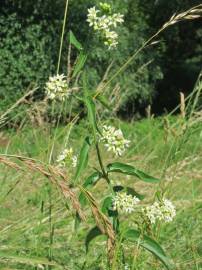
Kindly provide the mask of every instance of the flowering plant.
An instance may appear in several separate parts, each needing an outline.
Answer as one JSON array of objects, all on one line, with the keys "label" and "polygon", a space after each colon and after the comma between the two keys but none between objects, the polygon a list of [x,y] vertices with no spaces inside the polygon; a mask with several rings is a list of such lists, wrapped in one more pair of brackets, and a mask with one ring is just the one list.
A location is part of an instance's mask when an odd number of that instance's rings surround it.
[{"label": "flowering plant", "polygon": [[[86,234],[86,250],[87,252],[93,239],[100,235],[107,236],[106,246],[108,257],[108,269],[124,269],[119,266],[129,269],[129,265],[124,262],[124,243],[129,241],[152,253],[167,269],[171,269],[172,263],[164,251],[155,238],[155,233],[160,223],[171,223],[177,213],[174,205],[170,200],[166,198],[164,192],[157,192],[153,202],[149,204],[144,202],[144,196],[136,192],[135,188],[127,185],[127,176],[123,184],[117,184],[114,178],[118,173],[122,175],[131,176],[146,183],[157,184],[161,182],[161,180],[146,173],[129,164],[120,162],[115,159],[123,156],[130,145],[130,140],[125,137],[121,129],[109,125],[103,124],[97,116],[97,103],[109,110],[110,107],[102,91],[103,88],[98,88],[96,92],[90,91],[90,87],[86,78],[86,74],[82,69],[87,59],[87,55],[83,47],[72,32],[70,30],[70,43],[78,52],[78,56],[71,72],[71,79],[77,78],[82,72],[82,92],[73,96],[82,102],[88,114],[89,134],[84,140],[79,155],[75,156],[72,148],[64,149],[58,157],[56,162],[59,167],[63,167],[70,166],[75,167],[75,173],[72,179],[71,186],[76,188],[80,191],[78,200],[83,209],[89,204],[95,221],[95,226]],[[109,49],[115,49],[118,44],[118,38],[117,27],[124,22],[123,15],[119,13],[113,13],[111,5],[107,3],[100,3],[99,8],[95,7],[88,8],[87,21],[89,25],[98,35]],[[64,75],[57,75],[50,78],[46,86],[46,93],[49,98],[62,100],[72,94],[68,87],[69,79],[67,84]],[[91,193],[91,189],[99,182],[104,181],[107,185],[106,196],[103,200],[100,207]],[[99,168],[95,168],[88,177],[83,177],[85,171],[88,165],[89,152],[93,146],[96,152],[97,161]],[[160,29],[154,36],[144,43],[138,52],[145,48],[160,32],[180,18],[173,16],[171,20]],[[114,156],[114,161],[106,165],[102,157],[102,146]],[[116,77],[136,56],[136,52],[112,78]],[[125,221],[129,216],[134,217],[135,221],[131,228]],[[77,226],[81,221],[77,206],[77,212],[75,218]],[[121,257],[116,255],[121,253]]]}]

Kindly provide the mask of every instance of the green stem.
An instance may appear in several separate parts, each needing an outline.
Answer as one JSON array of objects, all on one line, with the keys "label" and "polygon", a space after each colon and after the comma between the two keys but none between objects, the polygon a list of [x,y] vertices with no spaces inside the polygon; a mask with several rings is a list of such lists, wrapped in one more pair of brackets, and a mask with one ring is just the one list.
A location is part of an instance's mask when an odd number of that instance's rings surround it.
[{"label": "green stem", "polygon": [[[49,184],[49,189],[50,187],[49,194],[49,255],[48,257],[49,261],[52,261],[52,252],[53,236],[53,231],[52,216],[52,187],[50,183]],[[52,266],[48,266],[48,269],[51,270],[52,268]]]},{"label": "green stem", "polygon": [[57,71],[57,75],[59,72],[60,64],[61,60],[61,56],[63,43],[64,37],[65,27],[67,15],[68,4],[68,0],[66,0],[65,12],[64,15],[63,24],[61,37],[60,44],[59,55],[58,60]]},{"label": "green stem", "polygon": [[103,174],[104,179],[106,180],[109,186],[112,193],[113,195],[114,193],[113,186],[112,186],[109,178],[107,172],[106,172],[103,164],[101,155],[98,142],[95,143],[96,148],[96,152],[97,152],[98,159],[100,166],[101,169]]},{"label": "green stem", "polygon": [[103,164],[100,151],[99,146],[97,141],[95,145],[96,146],[96,150],[98,158],[99,163],[104,177],[105,177],[108,183],[109,180]]}]

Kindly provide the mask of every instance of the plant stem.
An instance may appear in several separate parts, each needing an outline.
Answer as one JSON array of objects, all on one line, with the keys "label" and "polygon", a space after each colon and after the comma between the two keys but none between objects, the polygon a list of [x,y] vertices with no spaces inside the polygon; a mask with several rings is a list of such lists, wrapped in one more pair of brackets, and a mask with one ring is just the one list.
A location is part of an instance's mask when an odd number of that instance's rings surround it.
[{"label": "plant stem", "polygon": [[67,15],[68,4],[68,0],[66,0],[65,12],[64,15],[63,24],[61,37],[60,44],[59,55],[58,60],[57,71],[57,75],[59,72],[60,64],[61,60],[62,46],[63,46],[64,34],[66,21]]},{"label": "plant stem", "polygon": [[97,141],[95,145],[96,146],[96,150],[98,158],[99,163],[104,177],[105,177],[108,183],[109,180],[103,164],[100,151],[99,146]]},{"label": "plant stem", "polygon": [[101,155],[98,142],[95,143],[96,148],[96,152],[97,152],[98,159],[100,166],[101,169],[103,174],[104,179],[106,180],[109,186],[112,193],[113,195],[114,193],[114,191],[109,178],[107,172],[106,172],[103,164]]}]

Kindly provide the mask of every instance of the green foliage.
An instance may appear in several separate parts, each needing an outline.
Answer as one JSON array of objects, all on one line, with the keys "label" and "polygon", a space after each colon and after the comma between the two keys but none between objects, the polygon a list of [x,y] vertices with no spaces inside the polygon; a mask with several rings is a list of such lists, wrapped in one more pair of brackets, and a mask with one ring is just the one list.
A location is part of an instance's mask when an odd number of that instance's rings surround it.
[{"label": "green foliage", "polygon": [[75,177],[75,182],[78,181],[79,177],[83,171],[86,167],[88,163],[89,150],[90,148],[91,142],[89,137],[86,137],[84,141],[83,145],[80,151],[78,163],[76,170]]},{"label": "green foliage", "polygon": [[[2,79],[0,84],[1,92],[0,111],[3,111],[16,101],[32,82],[37,83],[40,87],[37,93],[39,97],[43,96],[43,86],[49,75],[54,74],[57,65],[60,34],[62,27],[65,2],[60,0],[54,1],[27,1],[23,0],[17,1],[5,0],[1,7],[2,11],[0,18],[1,37],[0,58],[1,62],[0,75]],[[201,60],[200,54],[201,50],[201,40],[200,21],[178,24],[173,29],[165,32],[157,44],[147,47],[131,64],[126,71],[116,78],[110,85],[110,89],[118,84],[120,88],[118,110],[124,117],[133,116],[144,111],[146,106],[158,98],[154,105],[157,111],[163,106],[171,107],[178,102],[178,89],[189,92],[198,73]],[[172,14],[179,10],[181,11],[201,1],[173,1],[171,5],[164,1],[156,1],[154,5],[146,1],[135,0],[121,1],[107,1],[113,5],[113,11],[123,13],[125,17],[125,22],[119,31],[119,45],[117,50],[108,51],[89,27],[86,21],[87,9],[92,6],[100,4],[98,0],[88,1],[79,0],[69,2],[66,30],[65,32],[60,73],[67,73],[67,63],[68,33],[71,29],[70,40],[74,48],[72,55],[72,63],[77,59],[72,76],[76,78],[85,63],[91,88],[94,89],[100,81],[109,64],[113,62],[108,78],[110,78],[144,41],[160,28]],[[61,117],[61,121],[66,122],[69,111]],[[76,103],[72,106],[76,111],[81,104]],[[59,114],[55,108],[54,114],[57,119]],[[78,49],[80,51],[79,55],[74,51]],[[192,47],[192,51],[186,49]],[[108,99],[109,93],[105,93]],[[87,58],[86,51],[88,51],[88,60]],[[173,39],[175,46],[173,50]],[[167,91],[171,94],[166,95]]]},{"label": "green foliage", "polygon": [[[36,172],[56,187],[55,191],[49,183],[48,188],[48,204],[44,210],[44,201],[41,201],[41,206],[38,216],[39,223],[34,220],[36,226],[30,228],[26,217],[19,224],[23,231],[28,227],[24,242],[30,242],[34,238],[36,243],[33,253],[40,253],[40,240],[44,238],[46,247],[40,256],[33,257],[33,263],[31,257],[21,256],[23,249],[18,256],[14,254],[10,259],[17,258],[19,263],[26,264],[54,264],[53,250],[56,249],[54,244],[61,224],[59,214],[67,209],[74,212],[77,226],[81,220],[90,222],[90,226],[83,227],[86,235],[85,240],[86,251],[88,251],[90,242],[98,236],[105,235],[106,245],[101,250],[100,255],[105,265],[110,269],[120,269],[125,263],[126,256],[132,258],[134,254],[134,247],[129,245],[124,249],[123,241],[135,242],[137,250],[141,247],[153,254],[155,258],[167,268],[171,270],[171,264],[166,254],[160,245],[159,233],[163,222],[171,222],[176,214],[175,207],[166,197],[169,191],[169,183],[165,181],[158,185],[152,197],[152,202],[148,201],[146,206],[139,201],[145,198],[137,192],[139,183],[134,183],[130,177],[124,177],[121,184],[114,184],[115,180],[111,177],[118,177],[117,173],[135,177],[149,184],[160,183],[159,179],[148,174],[138,168],[145,160],[141,156],[141,163],[133,166],[119,160],[129,147],[130,140],[126,140],[121,130],[113,127],[106,128],[102,135],[99,131],[106,120],[105,115],[99,115],[96,105],[96,94],[101,95],[105,99],[98,100],[105,108],[107,96],[95,91],[98,82],[101,78],[104,70],[108,65],[112,57],[119,60],[113,65],[110,76],[117,70],[119,64],[125,62],[122,55],[127,59],[133,52],[134,48],[130,50],[132,32],[137,40],[137,50],[145,38],[137,33],[134,27],[131,12],[139,8],[139,2],[128,2],[127,8],[118,0],[114,7],[119,7],[119,12],[125,13],[130,22],[120,29],[120,37],[125,34],[126,40],[120,39],[120,52],[103,51],[98,43],[97,37],[93,37],[88,49],[82,45],[87,43],[77,39],[75,35],[70,30],[69,41],[73,48],[73,56],[76,60],[73,70],[75,81],[67,80],[67,89],[72,94],[71,98],[81,101],[84,106],[84,112],[88,112],[88,120],[86,124],[86,130],[84,134],[78,134],[84,139],[81,147],[75,172],[71,168],[66,168],[64,164],[55,162],[54,154],[57,136],[57,132],[54,132],[53,141],[50,135],[50,143],[45,150],[48,162],[15,155],[2,155],[0,160],[4,165],[19,170],[21,179],[17,179],[2,199],[2,203],[19,183],[27,171]],[[122,99],[119,109],[128,103],[127,96],[123,91],[126,84],[132,101],[136,100],[139,105],[149,101],[153,95],[155,82],[160,76],[161,72],[154,68],[154,75],[150,78],[152,60],[144,64],[148,54],[138,54],[134,62],[128,62],[122,66],[126,73],[113,77],[114,81],[110,82],[110,87],[119,83],[126,99]],[[166,153],[165,157],[169,164],[170,160],[175,160],[182,146],[188,140],[189,136],[185,125],[185,131],[176,135],[177,139],[173,141],[171,148]],[[24,36],[33,43],[37,36],[32,36],[35,31],[39,34],[35,28],[29,28],[33,19],[26,19]],[[48,73],[46,61],[40,74],[36,79],[38,84],[43,84],[43,74]],[[93,188],[102,177],[104,181],[100,194],[94,192]],[[147,25],[146,20],[142,23],[144,13],[139,10],[139,19],[136,24],[140,23],[146,33]],[[63,207],[53,209],[57,202],[53,200],[59,193],[62,197]],[[78,85],[82,85],[80,95],[75,95],[71,90],[78,80]],[[65,137],[63,146],[68,147],[71,126],[68,131],[64,128]],[[64,102],[61,104],[52,101],[54,118],[54,106],[59,104],[59,109],[62,115]],[[83,84],[75,77],[83,71]],[[95,172],[86,178],[85,174],[89,167]],[[37,61],[42,61],[41,54],[33,54]],[[109,158],[102,148],[102,142],[109,153]],[[139,80],[135,76],[144,69]],[[162,171],[166,179],[166,163]],[[78,7],[86,10],[83,1]],[[178,128],[182,128],[182,121],[177,121]],[[86,268],[87,255],[83,264],[82,269]],[[68,239],[74,235],[67,230]],[[100,197],[104,198],[100,206],[98,201]],[[45,237],[42,233],[44,229],[43,226],[47,229]],[[86,63],[87,58],[86,50],[91,54]],[[129,48],[123,55],[123,48]],[[142,255],[137,252],[137,260]],[[37,201],[32,207],[38,207]],[[157,156],[157,163],[162,161]],[[155,175],[162,175],[158,170]],[[137,93],[133,90],[131,86],[137,89]],[[140,91],[144,85],[145,92]],[[188,122],[184,116],[183,123]],[[95,73],[90,72],[93,66]],[[100,56],[96,53],[100,48]],[[86,70],[82,70],[87,62]],[[153,156],[153,148],[149,155]],[[132,267],[136,267],[134,259]],[[130,83],[133,77],[134,85]],[[37,45],[33,48],[35,53]],[[153,56],[158,58],[158,53]],[[94,151],[94,156],[89,155]],[[27,69],[27,61],[24,68]],[[165,140],[169,139],[167,134]],[[43,3],[39,1],[39,6]],[[61,70],[65,70],[63,65]],[[191,107],[195,109],[195,104]],[[64,234],[60,237],[64,239]],[[85,72],[89,69],[90,73]],[[7,32],[5,40],[7,41]],[[42,47],[46,45],[45,41]]]},{"label": "green foliage", "polygon": [[108,164],[107,167],[107,172],[110,173],[115,172],[122,173],[128,175],[136,176],[139,179],[146,182],[153,183],[158,183],[160,180],[151,176],[150,176],[143,172],[130,165],[118,162],[113,162],[115,163]]},{"label": "green foliage", "polygon": [[49,29],[45,35],[44,32],[45,23],[40,25],[34,22],[35,21],[31,18],[24,22],[16,12],[10,15],[0,14],[1,41],[0,48],[0,59],[1,63],[0,70],[0,75],[1,79],[0,86],[0,112],[2,113],[26,92],[27,88],[36,83],[40,85],[44,83],[47,79],[50,73],[53,72],[54,68],[52,56],[52,44],[51,46],[52,39],[50,34],[53,29]]},{"label": "green foliage", "polygon": [[144,235],[142,237],[141,232],[140,232],[134,229],[130,229],[125,232],[122,235],[124,239],[134,242],[137,242],[138,244],[152,253],[159,259],[161,260],[166,267],[167,269],[171,269],[171,263],[167,257],[164,251],[158,243],[154,240],[149,237]]}]

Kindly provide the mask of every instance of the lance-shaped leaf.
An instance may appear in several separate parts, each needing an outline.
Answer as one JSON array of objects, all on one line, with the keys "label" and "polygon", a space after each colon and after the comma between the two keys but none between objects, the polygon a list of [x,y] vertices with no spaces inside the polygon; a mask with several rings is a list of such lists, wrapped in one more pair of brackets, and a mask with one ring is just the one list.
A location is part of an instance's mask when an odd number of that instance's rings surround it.
[{"label": "lance-shaped leaf", "polygon": [[113,189],[115,192],[119,192],[125,190],[125,191],[129,196],[129,194],[133,196],[134,198],[134,196],[141,200],[142,200],[146,197],[143,195],[142,195],[135,191],[135,189],[130,187],[126,187],[119,185],[118,186],[114,186]]},{"label": "lance-shaped leaf", "polygon": [[68,32],[70,33],[70,43],[75,46],[75,49],[76,47],[79,51],[83,50],[83,48],[81,44],[77,39],[73,33],[72,31]]},{"label": "lance-shaped leaf", "polygon": [[85,97],[85,101],[88,111],[88,115],[89,121],[93,129],[94,134],[96,134],[96,132],[97,130],[100,134],[100,131],[99,131],[96,119],[96,113],[95,104],[91,96],[87,96]]},{"label": "lance-shaped leaf", "polygon": [[157,183],[161,181],[160,180],[145,173],[141,171],[130,165],[122,163],[116,162],[107,165],[107,171],[108,173],[115,172],[121,173],[123,174],[136,176],[139,179],[145,182],[153,183]]},{"label": "lance-shaped leaf", "polygon": [[75,64],[73,73],[72,78],[73,78],[78,75],[78,74],[82,69],[87,59],[87,54],[83,52],[85,51],[81,51],[77,59]]},{"label": "lance-shaped leaf", "polygon": [[172,269],[172,265],[169,259],[162,248],[156,241],[149,237],[145,235],[143,235],[138,231],[134,229],[129,229],[122,234],[123,240],[128,240],[132,242],[136,242],[145,249],[152,253],[154,255],[165,265],[167,269]]},{"label": "lance-shaped leaf", "polygon": [[101,209],[104,214],[108,214],[108,210],[112,208],[113,202],[113,197],[111,196],[109,196],[105,198],[102,204],[102,208]]},{"label": "lance-shaped leaf", "polygon": [[86,137],[85,139],[79,155],[78,164],[76,169],[75,178],[74,176],[75,182],[76,182],[83,171],[86,167],[88,163],[88,154],[90,147],[91,143],[89,137]]},{"label": "lance-shaped leaf", "polygon": [[92,228],[88,233],[86,237],[85,242],[86,251],[87,253],[89,249],[89,245],[92,240],[101,235],[103,235],[103,234],[100,229],[96,226],[97,227]]},{"label": "lance-shaped leaf", "polygon": [[102,177],[102,173],[98,171],[95,172],[86,179],[83,185],[84,188],[86,188],[94,186]]},{"label": "lance-shaped leaf", "polygon": [[[96,184],[102,177],[102,173],[98,171],[97,171],[92,174],[84,181],[83,186],[85,188],[89,188],[95,185],[96,185]],[[79,196],[79,200],[82,206],[86,205],[87,200],[84,193],[82,191]]]}]

